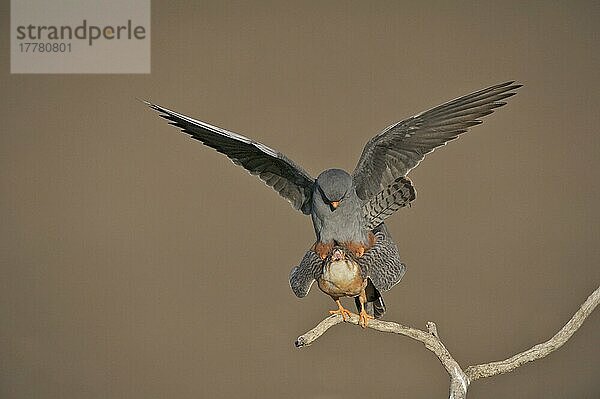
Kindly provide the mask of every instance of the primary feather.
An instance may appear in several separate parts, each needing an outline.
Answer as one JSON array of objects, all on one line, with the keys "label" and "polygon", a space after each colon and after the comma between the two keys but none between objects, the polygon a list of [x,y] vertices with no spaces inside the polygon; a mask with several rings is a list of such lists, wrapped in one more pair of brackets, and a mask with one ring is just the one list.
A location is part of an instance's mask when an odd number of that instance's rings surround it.
[{"label": "primary feather", "polygon": [[481,118],[492,113],[494,109],[507,104],[501,100],[516,94],[515,90],[522,86],[511,81],[484,89],[458,98],[390,126],[375,136],[366,144],[353,174],[356,190],[359,197],[364,200],[368,200],[391,184],[394,180],[405,175],[420,163],[428,153],[452,140],[456,139],[460,134],[466,132],[468,128],[481,123]]},{"label": "primary feather", "polygon": [[310,215],[310,202],[314,180],[309,174],[283,154],[263,144],[246,137],[189,117],[152,103],[144,101],[149,107],[159,112],[160,116],[170,121],[170,124],[178,127],[195,139],[225,155],[235,164],[243,167],[252,174],[256,175],[268,185],[275,189],[279,194],[290,202],[294,208]]}]

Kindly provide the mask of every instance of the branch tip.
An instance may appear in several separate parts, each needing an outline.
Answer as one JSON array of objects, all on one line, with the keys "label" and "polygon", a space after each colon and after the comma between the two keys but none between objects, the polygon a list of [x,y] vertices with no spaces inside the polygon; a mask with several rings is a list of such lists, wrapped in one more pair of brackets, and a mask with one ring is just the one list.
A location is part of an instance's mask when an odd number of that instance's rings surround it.
[{"label": "branch tip", "polygon": [[[436,324],[430,320],[426,325],[427,332],[397,323],[379,320],[370,320],[368,328],[382,332],[393,333],[406,336],[424,344],[426,348],[436,355],[450,376],[450,384],[449,393],[451,399],[465,399],[470,383],[475,380],[509,372],[524,364],[544,357],[562,346],[581,326],[585,320],[593,311],[600,301],[600,287],[598,287],[586,300],[572,317],[552,338],[525,351],[521,352],[506,360],[470,366],[464,371],[446,348],[440,339]],[[344,321],[340,315],[332,315],[323,320],[311,330],[299,337],[294,343],[297,348],[308,347],[330,328],[342,322],[358,325],[359,321],[358,316],[353,315]]]}]

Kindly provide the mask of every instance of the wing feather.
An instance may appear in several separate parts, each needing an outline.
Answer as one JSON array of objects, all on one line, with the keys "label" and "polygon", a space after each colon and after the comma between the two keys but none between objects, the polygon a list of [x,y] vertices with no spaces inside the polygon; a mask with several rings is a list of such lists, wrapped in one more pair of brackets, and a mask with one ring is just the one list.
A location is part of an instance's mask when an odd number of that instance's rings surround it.
[{"label": "wing feather", "polygon": [[275,189],[279,194],[290,202],[294,208],[306,214],[310,214],[310,205],[314,180],[309,174],[283,154],[263,144],[246,137],[189,117],[152,103],[144,101],[146,105],[158,112],[160,116],[168,120],[170,125],[176,126],[196,140],[200,141],[204,144],[227,156],[233,163],[244,168],[252,174],[257,176],[268,185]]},{"label": "wing feather", "polygon": [[375,235],[377,240],[374,246],[363,254],[362,258],[358,258],[358,262],[361,267],[367,270],[367,275],[371,280],[373,284],[379,291],[384,292],[389,290],[395,285],[400,282],[406,271],[406,266],[401,262],[397,247],[391,238],[386,232],[384,226],[381,230],[376,232]]},{"label": "wing feather", "polygon": [[353,175],[358,195],[361,199],[367,201],[387,187],[400,177],[405,176],[424,159],[425,155],[437,148],[455,139],[470,128],[481,123],[481,118],[492,113],[497,108],[506,104],[503,100],[516,94],[515,90],[522,86],[511,81],[497,85],[457,98],[388,127],[371,139],[364,148]]},{"label": "wing feather", "polygon": [[309,292],[311,287],[315,280],[322,271],[323,260],[312,250],[308,250],[305,254],[300,264],[291,270],[289,279],[289,283],[292,290],[297,297],[302,298],[306,296]]}]

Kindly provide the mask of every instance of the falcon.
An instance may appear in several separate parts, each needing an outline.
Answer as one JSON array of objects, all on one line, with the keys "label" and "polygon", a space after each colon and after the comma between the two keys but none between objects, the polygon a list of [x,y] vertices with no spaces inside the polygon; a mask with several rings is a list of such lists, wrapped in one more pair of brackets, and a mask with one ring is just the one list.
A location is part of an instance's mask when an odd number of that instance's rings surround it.
[{"label": "falcon", "polygon": [[360,257],[347,247],[336,244],[324,260],[315,251],[307,251],[299,266],[292,269],[290,276],[290,285],[294,293],[299,297],[303,297],[307,295],[312,285],[316,279],[319,288],[336,302],[338,309],[330,311],[331,314],[340,314],[345,321],[351,312],[343,307],[340,301],[341,297],[354,297],[356,306],[359,311],[359,323],[362,327],[366,327],[369,319],[379,318],[385,313],[385,306],[380,291],[387,291],[401,280],[405,272],[405,266],[400,260],[397,247],[390,237],[383,223],[374,229],[375,242],[373,246]]},{"label": "falcon", "polygon": [[506,104],[505,99],[514,95],[521,85],[511,81],[489,87],[452,100],[389,126],[368,141],[352,174],[340,169],[328,169],[313,178],[302,168],[282,153],[254,140],[146,101],[144,103],[191,137],[225,155],[234,163],[256,176],[290,202],[293,208],[311,217],[317,239],[297,267],[293,268],[290,277],[290,286],[297,297],[305,297],[316,280],[320,289],[332,297],[339,307],[334,312],[346,318],[351,312],[343,307],[339,299],[346,296],[355,298],[362,327],[366,326],[370,317],[380,317],[386,309],[380,292],[387,291],[400,281],[405,272],[405,266],[400,260],[397,248],[383,222],[396,211],[410,204],[416,199],[415,189],[406,175],[423,160],[426,154],[456,138],[473,126],[482,123],[481,118]]}]

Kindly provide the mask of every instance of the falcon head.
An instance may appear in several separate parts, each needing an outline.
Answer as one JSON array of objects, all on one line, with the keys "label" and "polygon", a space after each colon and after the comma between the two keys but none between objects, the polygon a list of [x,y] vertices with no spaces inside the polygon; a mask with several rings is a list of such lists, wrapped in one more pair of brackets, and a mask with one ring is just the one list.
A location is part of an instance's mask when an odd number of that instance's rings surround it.
[{"label": "falcon head", "polygon": [[328,169],[323,172],[317,177],[315,187],[315,195],[320,202],[329,206],[332,212],[334,211],[352,190],[353,179],[348,173],[340,169]]},{"label": "falcon head", "polygon": [[337,247],[333,249],[331,257],[332,261],[338,261],[343,260],[345,259],[345,255],[343,250],[341,248]]}]

